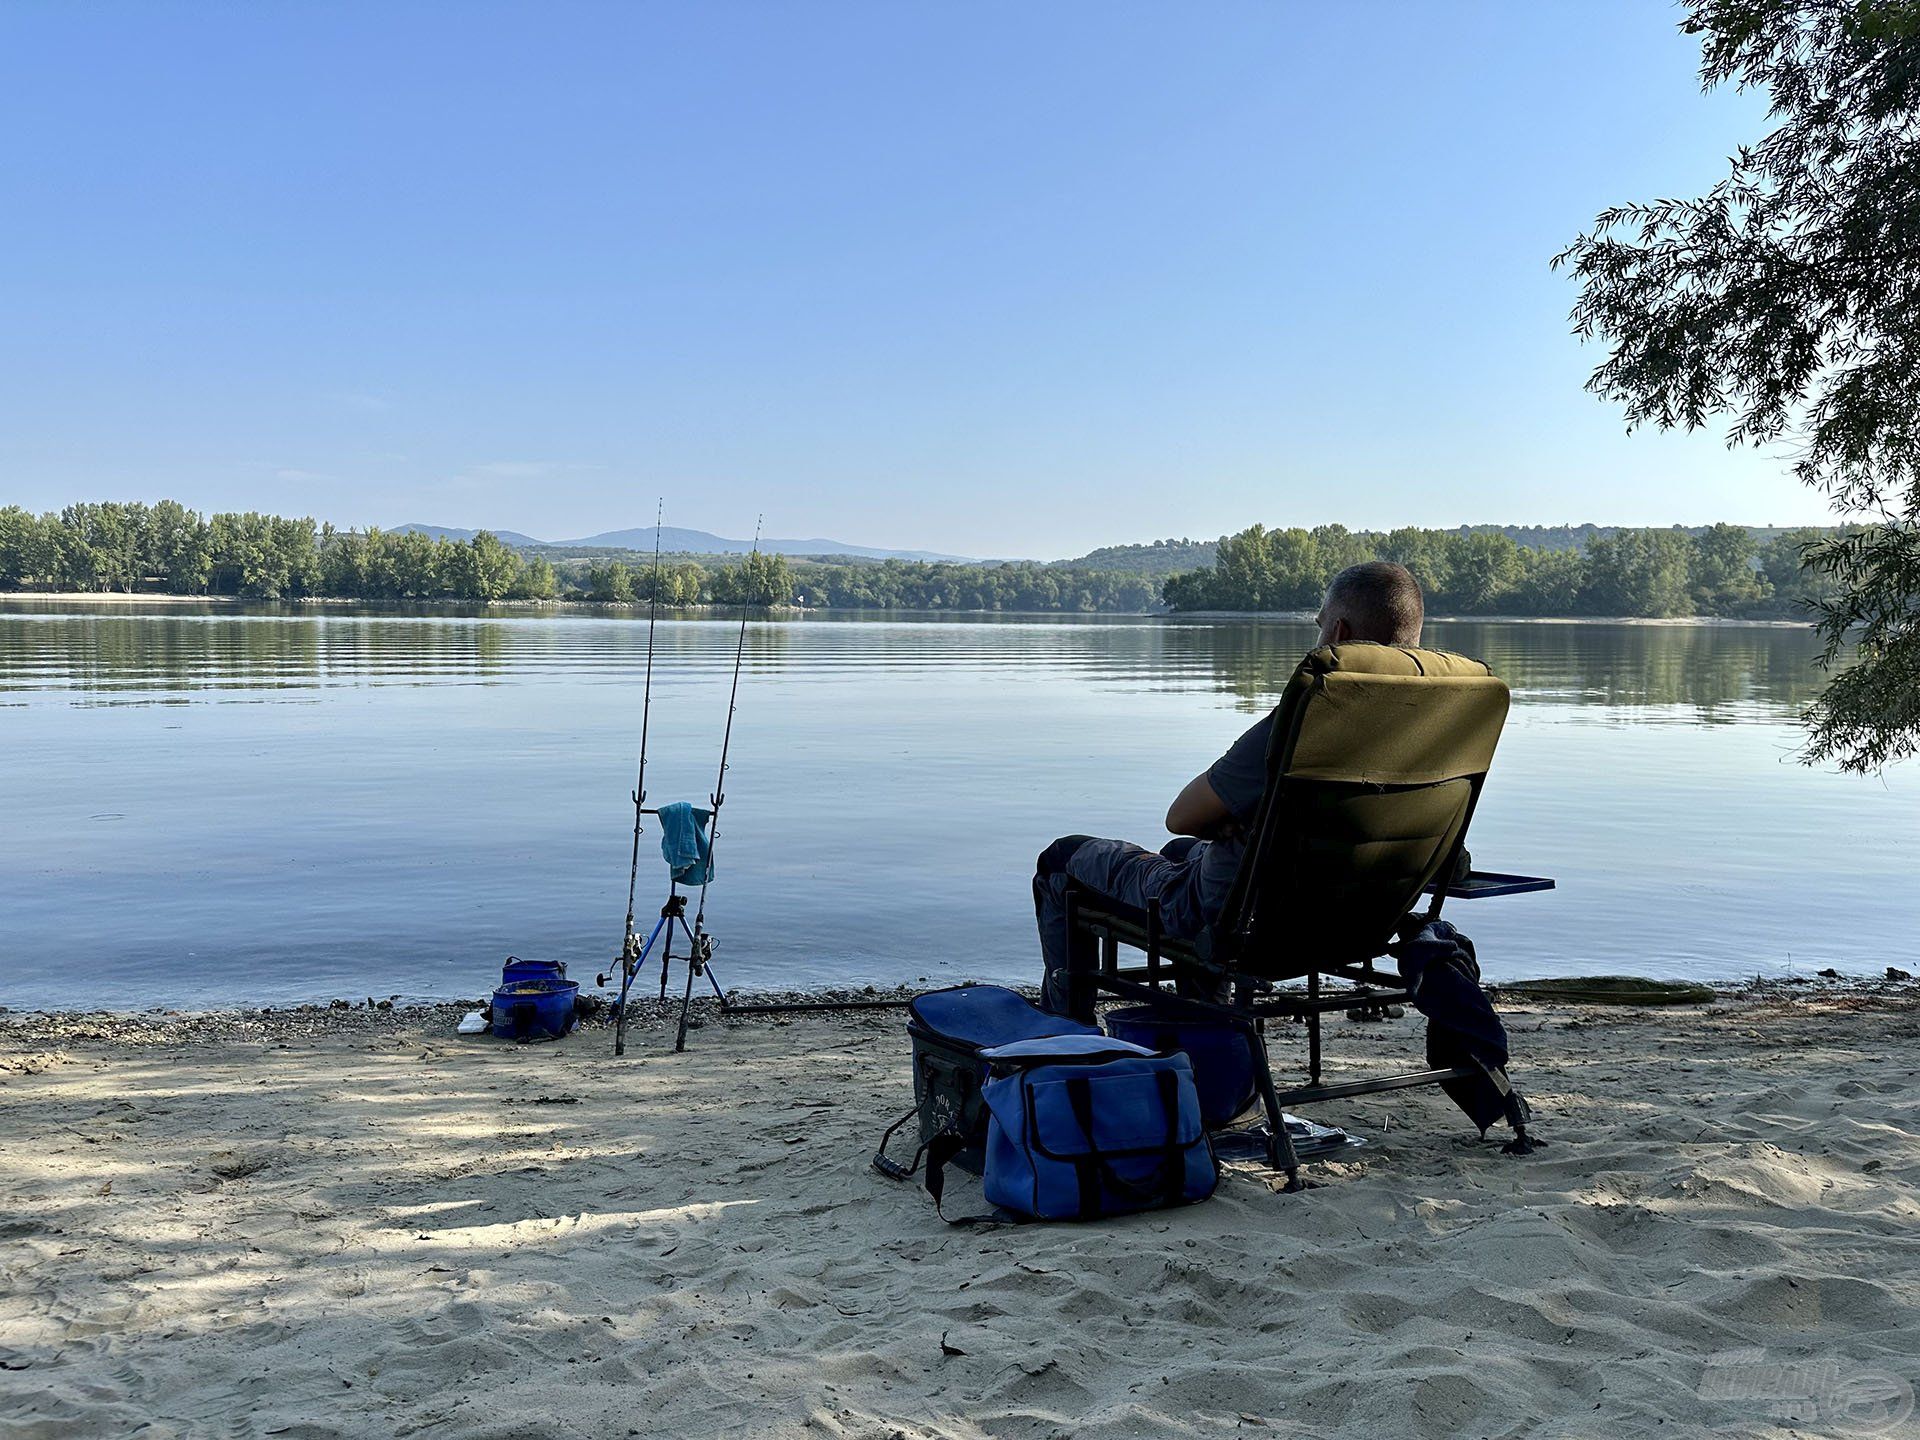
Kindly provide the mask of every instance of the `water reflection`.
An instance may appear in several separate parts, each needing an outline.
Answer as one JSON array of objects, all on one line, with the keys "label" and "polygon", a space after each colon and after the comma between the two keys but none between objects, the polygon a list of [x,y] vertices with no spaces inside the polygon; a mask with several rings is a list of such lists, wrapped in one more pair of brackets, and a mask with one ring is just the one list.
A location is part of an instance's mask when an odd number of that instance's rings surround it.
[{"label": "water reflection", "polygon": [[[1443,622],[1429,626],[1428,643],[1486,660],[1513,687],[1517,703],[1541,702],[1615,708],[1687,708],[1691,719],[1712,723],[1759,715],[1776,718],[1797,715],[1818,690],[1823,677],[1812,665],[1818,649],[1806,628],[1779,626],[1539,624],[1504,622]],[[1180,631],[1180,644],[1206,649],[1219,688],[1243,699],[1250,711],[1271,705],[1314,633],[1306,626],[1225,624]]]},{"label": "water reflection", "polygon": [[[566,677],[580,683],[627,683],[646,661],[646,622],[628,615],[314,611],[209,607],[53,607],[28,603],[0,607],[0,704],[53,695],[75,704],[175,703],[188,699],[299,699],[338,686],[524,683]],[[1207,690],[1232,696],[1249,713],[1272,703],[1314,632],[1301,623],[938,617],[836,616],[749,624],[746,661],[754,671],[823,680],[881,671],[968,670],[997,675],[1042,671],[1127,690]],[[1514,688],[1518,702],[1615,709],[1671,709],[1704,724],[1796,716],[1820,687],[1813,639],[1803,627],[1546,624],[1450,622],[1431,626],[1429,642],[1485,658]],[[731,663],[735,629],[724,617],[666,617],[657,632],[658,663],[676,673],[702,673]]]},{"label": "water reflection", "polygon": [[[473,995],[504,953],[565,959],[590,975],[611,953],[625,906],[644,615],[39,604],[0,607],[0,723],[18,763],[0,772],[0,872],[9,882],[0,957],[0,1005],[246,1003],[366,994]],[[824,616],[751,622],[714,918],[728,985],[760,986],[1030,978],[1036,961],[1027,880],[1035,851],[1065,829],[1157,840],[1166,800],[1275,697],[1313,634],[1303,623],[922,616]],[[1475,624],[1436,624],[1433,643],[1484,656],[1515,686],[1518,707],[1475,827],[1476,854],[1560,878],[1561,890],[1464,914],[1492,975],[1616,972],[1736,976],[1788,966],[1871,970],[1912,959],[1906,883],[1920,857],[1920,778],[1859,779],[1791,765],[1799,712],[1818,685],[1812,637],[1796,628]],[[679,615],[659,626],[649,783],[656,801],[709,795],[738,630],[726,617]]]}]

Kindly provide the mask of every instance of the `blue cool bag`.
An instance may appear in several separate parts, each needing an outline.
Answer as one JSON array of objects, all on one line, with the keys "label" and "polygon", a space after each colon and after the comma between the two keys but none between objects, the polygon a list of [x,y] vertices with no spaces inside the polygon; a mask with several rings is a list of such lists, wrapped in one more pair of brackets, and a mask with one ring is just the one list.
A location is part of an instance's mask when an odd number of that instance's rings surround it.
[{"label": "blue cool bag", "polygon": [[[1063,1035],[1100,1037],[1098,1027],[1042,1012],[1019,994],[1005,987],[970,984],[917,995],[909,1004],[907,1030],[912,1047],[915,1106],[887,1129],[872,1163],[883,1174],[900,1181],[910,1177],[940,1135],[964,1137],[958,1149],[947,1147],[947,1161],[978,1175],[983,1170],[989,1118],[982,1095],[992,1069],[985,1056],[995,1048],[1016,1042]],[[918,1119],[919,1146],[911,1163],[903,1164],[888,1157],[887,1145],[903,1126]]]},{"label": "blue cool bag", "polygon": [[[983,1182],[986,1200],[1018,1219],[1094,1219],[1203,1200],[1212,1194],[1218,1179],[1217,1163],[1203,1123],[1197,1091],[1186,1055],[1159,1055],[1144,1047],[1104,1037],[1066,1035],[1017,1042],[983,1052],[994,1074],[983,1090],[989,1118]],[[949,1141],[937,1142],[929,1154],[927,1189],[940,1204]]]}]

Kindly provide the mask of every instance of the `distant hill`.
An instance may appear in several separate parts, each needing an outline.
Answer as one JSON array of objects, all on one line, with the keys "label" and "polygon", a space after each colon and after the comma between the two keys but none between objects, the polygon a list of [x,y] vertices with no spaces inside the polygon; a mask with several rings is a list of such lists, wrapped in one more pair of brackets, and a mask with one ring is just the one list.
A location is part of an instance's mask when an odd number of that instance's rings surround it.
[{"label": "distant hill", "polygon": [[[848,556],[877,559],[895,558],[912,560],[969,563],[969,557],[929,551],[892,549],[860,546],[823,538],[801,539],[761,538],[761,551],[792,556]],[[752,549],[752,541],[722,537],[708,532],[671,527],[660,528],[661,549],[693,554],[746,554]],[[655,533],[651,526],[602,533],[578,539],[550,542],[556,548],[595,548],[652,551]]]},{"label": "distant hill", "polygon": [[[971,563],[968,557],[929,551],[891,549],[853,545],[829,539],[761,539],[762,551],[798,557],[830,556]],[[566,540],[543,540],[506,530],[491,531],[504,542],[515,547],[559,551],[614,551],[651,553],[655,545],[654,527],[637,527]],[[752,549],[752,541],[726,538],[704,531],[662,526],[658,535],[662,552],[686,555],[744,555]],[[393,528],[400,533],[414,532],[461,541],[470,540],[477,530],[412,523]]]},{"label": "distant hill", "polygon": [[1159,577],[1190,570],[1209,568],[1215,564],[1218,546],[1217,540],[1197,541],[1183,538],[1161,540],[1144,544],[1131,544],[1100,547],[1078,558],[1051,562],[1056,567],[1103,571],[1115,571]]},{"label": "distant hill", "polygon": [[[419,533],[435,539],[443,538],[459,542],[469,541],[480,531],[472,529],[409,523],[390,528],[393,533]],[[491,530],[493,534],[505,544],[516,547],[537,547],[544,543],[519,533],[507,530]]]}]

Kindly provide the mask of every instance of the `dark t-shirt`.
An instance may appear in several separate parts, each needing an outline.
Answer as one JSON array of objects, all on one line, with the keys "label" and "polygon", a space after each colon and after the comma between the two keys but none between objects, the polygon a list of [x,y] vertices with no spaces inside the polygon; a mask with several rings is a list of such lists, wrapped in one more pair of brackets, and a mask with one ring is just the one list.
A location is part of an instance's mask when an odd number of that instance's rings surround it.
[{"label": "dark t-shirt", "polygon": [[1236,822],[1242,826],[1252,825],[1265,786],[1267,753],[1273,726],[1273,715],[1270,711],[1244,733],[1208,770],[1209,784],[1232,813]]},{"label": "dark t-shirt", "polygon": [[[1267,750],[1273,723],[1271,711],[1247,730],[1207,771],[1208,782],[1242,828],[1253,823],[1265,787]],[[1189,881],[1203,924],[1219,914],[1224,906],[1244,849],[1240,838],[1220,838],[1197,848],[1191,859]]]}]

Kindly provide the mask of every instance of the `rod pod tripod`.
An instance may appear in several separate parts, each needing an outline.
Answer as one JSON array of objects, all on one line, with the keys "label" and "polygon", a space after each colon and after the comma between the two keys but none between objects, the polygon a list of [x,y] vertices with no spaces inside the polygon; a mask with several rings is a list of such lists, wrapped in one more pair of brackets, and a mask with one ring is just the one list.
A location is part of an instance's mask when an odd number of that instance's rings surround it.
[{"label": "rod pod tripod", "polygon": [[[643,943],[631,932],[616,965],[621,981],[615,1012],[615,1056],[624,1055],[630,991],[658,941],[660,947],[659,1003],[666,1004],[676,928],[685,937],[688,948],[685,957],[686,981],[681,1000],[675,1044],[676,1053],[685,1050],[691,1000],[696,980],[704,975],[725,1011],[727,1000],[712,970],[713,937],[702,928],[690,927],[686,919],[687,894],[681,892],[677,881],[670,881],[669,896],[662,906],[655,926]],[[599,984],[605,985],[610,976],[600,975]]]}]

